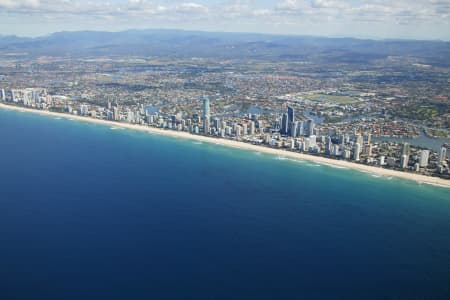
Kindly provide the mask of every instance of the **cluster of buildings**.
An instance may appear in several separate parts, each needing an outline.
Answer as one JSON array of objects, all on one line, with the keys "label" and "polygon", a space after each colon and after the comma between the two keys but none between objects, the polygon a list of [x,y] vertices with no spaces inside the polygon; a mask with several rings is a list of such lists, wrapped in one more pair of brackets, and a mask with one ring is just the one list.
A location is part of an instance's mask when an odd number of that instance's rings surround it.
[{"label": "cluster of buildings", "polygon": [[28,107],[34,107],[42,109],[46,109],[50,105],[52,104],[52,97],[48,94],[46,89],[42,88],[27,88],[25,89],[9,89],[11,90],[0,89],[0,100],[2,101],[21,104]]},{"label": "cluster of buildings", "polygon": [[130,106],[108,103],[106,107],[49,96],[45,89],[32,88],[20,90],[0,91],[0,100],[40,109],[45,109],[83,116],[114,121],[188,132],[192,134],[199,134],[222,138],[227,138],[260,145],[330,157],[330,158],[350,160],[355,162],[423,173],[427,174],[435,173],[448,178],[449,170],[446,145],[442,147],[439,153],[434,153],[427,149],[419,149],[412,147],[407,143],[402,144],[372,141],[372,132],[358,130],[354,128],[352,133],[341,131],[339,127],[333,128],[322,126],[316,126],[315,121],[301,114],[296,116],[294,107],[288,106],[286,111],[279,117],[270,122],[260,119],[257,114],[246,114],[239,118],[219,118],[211,115],[210,98],[202,96],[202,111],[188,116],[179,113],[170,115],[157,112],[151,113],[143,104]]}]

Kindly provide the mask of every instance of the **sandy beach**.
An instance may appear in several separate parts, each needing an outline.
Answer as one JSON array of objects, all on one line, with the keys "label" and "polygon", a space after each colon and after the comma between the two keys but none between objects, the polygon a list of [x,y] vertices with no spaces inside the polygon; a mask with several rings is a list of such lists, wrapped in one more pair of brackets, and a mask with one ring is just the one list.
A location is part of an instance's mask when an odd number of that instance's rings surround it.
[{"label": "sandy beach", "polygon": [[427,184],[435,185],[443,187],[450,188],[450,180],[422,175],[386,169],[378,167],[354,163],[342,160],[338,160],[294,152],[261,146],[235,141],[224,139],[198,135],[172,130],[168,130],[145,126],[115,122],[92,118],[33,109],[2,104],[0,102],[0,109],[6,109],[39,114],[53,117],[64,118],[87,122],[95,123],[117,128],[123,128],[140,131],[161,134],[173,137],[188,139],[241,149],[270,154],[281,157],[314,162],[320,164],[343,168],[351,169],[380,176],[401,178]]}]

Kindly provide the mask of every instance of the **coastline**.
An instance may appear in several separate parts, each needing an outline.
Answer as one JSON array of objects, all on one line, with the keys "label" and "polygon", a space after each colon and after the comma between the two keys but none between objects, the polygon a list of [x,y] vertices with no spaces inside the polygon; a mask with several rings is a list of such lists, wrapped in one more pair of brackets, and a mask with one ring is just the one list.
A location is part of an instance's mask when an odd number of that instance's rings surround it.
[{"label": "coastline", "polygon": [[324,157],[316,156],[300,153],[250,144],[243,142],[191,134],[186,132],[171,130],[166,130],[148,126],[144,126],[85,117],[80,116],[21,107],[6,105],[0,102],[0,109],[28,112],[54,117],[64,118],[110,126],[124,128],[143,132],[154,133],[172,137],[181,138],[210,143],[223,146],[264,153],[277,156],[313,162],[333,167],[350,169],[366,173],[387,177],[395,177],[415,181],[419,183],[429,184],[446,188],[450,188],[450,180],[418,174],[404,172],[350,162],[342,160],[336,160]]}]

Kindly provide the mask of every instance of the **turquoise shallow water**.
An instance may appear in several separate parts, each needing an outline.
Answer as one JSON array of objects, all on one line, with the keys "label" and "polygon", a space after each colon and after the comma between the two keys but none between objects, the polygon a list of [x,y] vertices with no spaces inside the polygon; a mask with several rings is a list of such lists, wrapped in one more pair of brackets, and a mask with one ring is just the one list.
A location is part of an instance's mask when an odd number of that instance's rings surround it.
[{"label": "turquoise shallow water", "polygon": [[363,173],[304,162],[281,160],[274,156],[185,140],[36,115],[0,110],[0,299],[44,298],[49,299],[147,298],[156,299],[381,299],[447,299],[450,294],[450,190],[398,179],[377,178]]}]

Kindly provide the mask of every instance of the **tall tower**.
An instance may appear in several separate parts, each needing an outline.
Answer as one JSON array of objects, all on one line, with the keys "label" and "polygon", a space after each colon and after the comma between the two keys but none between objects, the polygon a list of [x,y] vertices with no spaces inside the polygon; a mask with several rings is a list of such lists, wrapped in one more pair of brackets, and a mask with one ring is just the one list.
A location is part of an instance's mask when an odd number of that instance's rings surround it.
[{"label": "tall tower", "polygon": [[113,118],[115,121],[119,121],[120,119],[119,108],[118,106],[114,106],[113,109]]},{"label": "tall tower", "polygon": [[287,124],[287,132],[289,136],[293,136],[292,127],[295,121],[295,112],[293,107],[289,106],[288,105],[287,112],[288,117]]},{"label": "tall tower", "polygon": [[282,118],[281,133],[283,134],[287,134],[288,132],[288,115],[285,113],[283,113]]},{"label": "tall tower", "polygon": [[419,166],[422,167],[426,167],[428,166],[429,154],[430,153],[429,150],[421,150],[419,160]]},{"label": "tall tower", "polygon": [[310,119],[308,119],[306,123],[307,129],[307,135],[309,136],[314,135],[314,129],[315,125],[314,120]]},{"label": "tall tower", "polygon": [[204,95],[203,100],[203,129],[205,134],[207,134],[209,133],[210,125],[210,102],[208,97]]},{"label": "tall tower", "polygon": [[293,108],[290,106],[289,105],[287,110],[288,112],[288,122],[292,122],[291,123],[295,121],[295,113],[294,108]]},{"label": "tall tower", "polygon": [[406,169],[408,166],[408,155],[404,154],[401,156],[401,160],[400,162],[401,168]]},{"label": "tall tower", "polygon": [[290,129],[289,135],[292,137],[296,137],[298,134],[298,127],[297,129],[298,122],[294,122],[290,123],[289,131]]},{"label": "tall tower", "polygon": [[403,142],[402,149],[402,155],[405,155],[409,156],[410,152],[410,147],[409,143],[405,142],[404,144]]},{"label": "tall tower", "polygon": [[353,158],[355,161],[359,161],[360,159],[361,148],[361,144],[357,143],[355,143],[354,148]]},{"label": "tall tower", "polygon": [[439,158],[439,163],[441,163],[445,161],[446,160],[446,156],[447,148],[443,146],[442,146],[440,151]]}]

